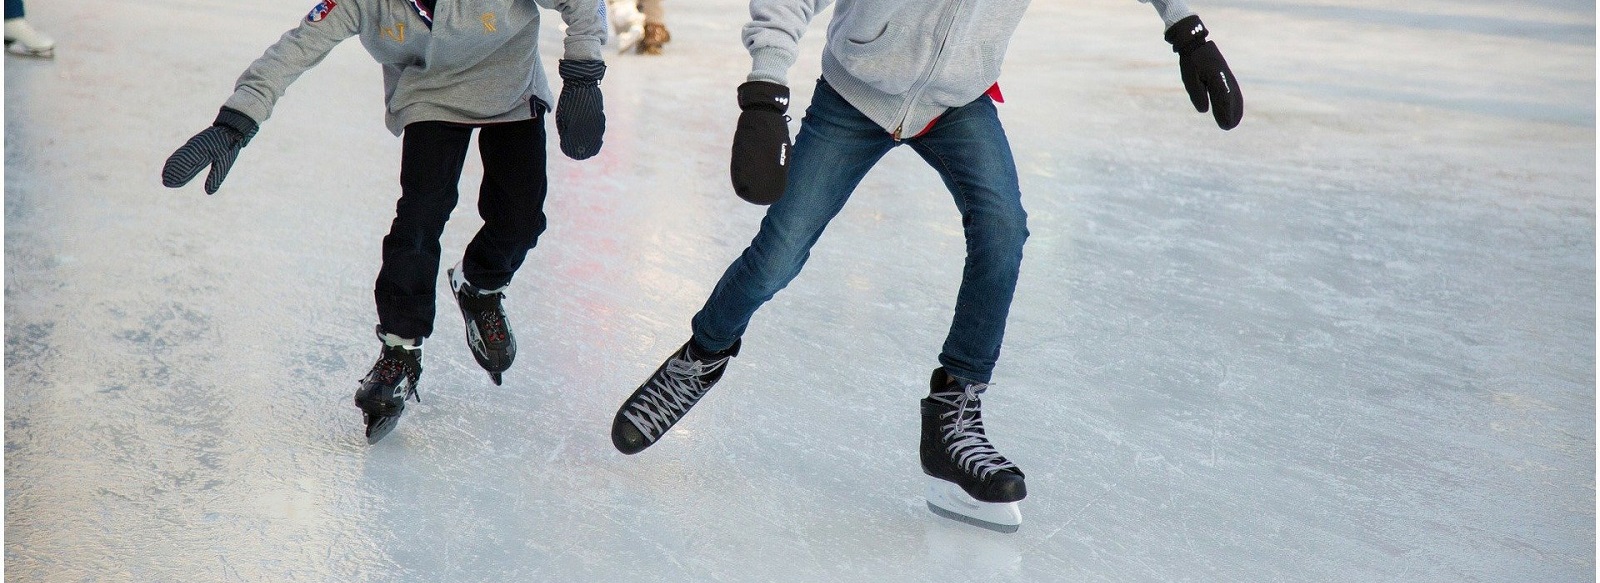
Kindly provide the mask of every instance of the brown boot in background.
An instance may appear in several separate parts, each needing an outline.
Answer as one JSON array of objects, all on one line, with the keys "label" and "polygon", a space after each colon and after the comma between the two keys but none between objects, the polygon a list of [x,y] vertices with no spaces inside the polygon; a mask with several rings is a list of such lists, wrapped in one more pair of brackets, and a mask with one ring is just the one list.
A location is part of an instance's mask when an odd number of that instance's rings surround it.
[{"label": "brown boot in background", "polygon": [[661,54],[663,45],[671,40],[670,34],[664,25],[659,23],[646,23],[643,37],[638,46],[638,52],[642,54],[655,55]]}]

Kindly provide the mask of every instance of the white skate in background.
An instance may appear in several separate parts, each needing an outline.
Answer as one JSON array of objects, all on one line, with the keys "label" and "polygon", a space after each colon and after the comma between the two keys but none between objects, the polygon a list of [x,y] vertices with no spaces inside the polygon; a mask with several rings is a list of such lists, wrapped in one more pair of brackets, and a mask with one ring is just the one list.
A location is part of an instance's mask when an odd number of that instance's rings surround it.
[{"label": "white skate in background", "polygon": [[927,478],[926,498],[929,509],[937,515],[999,532],[1008,533],[1016,532],[1020,528],[1021,518],[1018,502],[996,503],[982,502],[973,498],[954,483],[929,476]]},{"label": "white skate in background", "polygon": [[643,37],[644,31],[645,17],[638,9],[634,0],[606,0],[609,7],[609,18],[619,54],[628,52],[636,46]]},{"label": "white skate in background", "polygon": [[54,39],[32,28],[23,17],[4,20],[4,41],[8,52],[19,55],[43,58],[54,58]]}]

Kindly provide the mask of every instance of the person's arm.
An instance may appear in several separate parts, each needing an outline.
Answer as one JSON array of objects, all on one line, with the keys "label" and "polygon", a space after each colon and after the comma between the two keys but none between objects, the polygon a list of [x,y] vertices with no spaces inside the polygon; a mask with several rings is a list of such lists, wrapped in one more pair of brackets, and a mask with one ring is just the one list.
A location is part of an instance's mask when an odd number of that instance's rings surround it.
[{"label": "person's arm", "polygon": [[743,28],[743,41],[752,58],[752,69],[745,82],[737,88],[737,99],[741,111],[733,141],[730,168],[731,181],[737,195],[748,202],[761,205],[771,204],[782,198],[787,182],[787,168],[791,145],[786,114],[790,96],[786,74],[796,60],[798,43],[815,14],[832,4],[833,0],[750,0],[751,21]]},{"label": "person's arm", "polygon": [[206,194],[216,193],[242,149],[256,133],[260,124],[269,117],[276,102],[300,75],[322,61],[335,45],[358,32],[359,24],[356,2],[348,1],[341,5],[332,0],[324,0],[315,7],[296,28],[287,32],[247,69],[236,82],[235,91],[221,108],[212,125],[191,138],[168,158],[163,166],[162,179],[164,186],[175,188],[185,185],[207,167],[211,169],[204,186]]},{"label": "person's arm", "polygon": [[236,82],[234,93],[224,105],[249,117],[258,123],[264,122],[270,115],[276,102],[299,76],[322,61],[338,43],[358,33],[360,25],[359,2],[347,0],[325,0],[312,9],[296,28],[289,30],[244,72]]},{"label": "person's arm", "polygon": [[749,7],[751,21],[744,26],[742,36],[744,44],[752,59],[752,70],[746,81],[760,81],[787,86],[787,70],[796,62],[799,41],[815,14],[833,4],[833,0],[751,0]]},{"label": "person's arm", "polygon": [[605,125],[602,94],[599,85],[604,76],[606,67],[601,57],[600,47],[609,24],[602,21],[598,4],[601,0],[536,0],[543,6],[559,10],[567,27],[563,58],[558,61],[558,72],[563,81],[556,108],[556,126],[561,151],[570,158],[577,160],[586,159],[598,154],[603,144]]}]

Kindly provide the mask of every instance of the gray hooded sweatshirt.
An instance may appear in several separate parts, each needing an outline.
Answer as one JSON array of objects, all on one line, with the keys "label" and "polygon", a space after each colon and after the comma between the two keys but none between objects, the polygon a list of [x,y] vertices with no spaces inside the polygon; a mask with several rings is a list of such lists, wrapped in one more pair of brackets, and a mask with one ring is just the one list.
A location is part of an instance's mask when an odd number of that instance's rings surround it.
[{"label": "gray hooded sweatshirt", "polygon": [[411,0],[321,0],[296,28],[289,30],[243,73],[225,106],[240,111],[260,123],[268,119],[275,104],[294,80],[320,62],[341,41],[357,34],[366,50],[383,66],[387,128],[398,137],[406,125],[420,121],[487,123],[518,121],[533,117],[528,104],[534,98],[547,106],[555,102],[538,55],[539,6],[560,11],[567,26],[564,59],[600,60],[605,25],[599,17],[597,0],[451,0],[439,2],[431,13]]},{"label": "gray hooded sweatshirt", "polygon": [[[823,78],[852,105],[895,137],[916,135],[949,108],[965,105],[983,94],[998,81],[1007,46],[1030,0],[838,0],[828,27],[822,62]],[[743,41],[752,56],[752,71],[747,80],[787,84],[787,71],[795,61],[798,42],[815,13],[835,4],[834,0],[750,0],[751,21],[744,28]],[[1138,0],[1154,6],[1168,27],[1192,13],[1182,0]]]}]

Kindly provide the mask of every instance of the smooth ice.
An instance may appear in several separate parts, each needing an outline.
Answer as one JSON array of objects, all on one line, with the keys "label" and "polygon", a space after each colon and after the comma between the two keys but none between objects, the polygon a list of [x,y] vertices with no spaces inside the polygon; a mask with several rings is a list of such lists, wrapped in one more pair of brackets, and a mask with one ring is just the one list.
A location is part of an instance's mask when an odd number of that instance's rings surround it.
[{"label": "smooth ice", "polygon": [[[611,56],[604,152],[588,162],[551,155],[550,227],[507,293],[521,354],[498,388],[470,357],[441,276],[437,332],[427,343],[420,401],[384,442],[368,447],[350,395],[378,352],[371,287],[396,196],[400,142],[383,129],[380,70],[352,40],[294,85],[216,195],[159,185],[161,161],[211,120],[239,74],[314,1],[29,2],[33,23],[59,40],[54,62],[5,56],[5,564],[7,581],[1135,581],[1548,582],[1593,580],[1595,569],[1595,5],[1573,1],[1192,0],[1244,86],[1246,117],[1231,133],[1191,109],[1154,10],[1131,0],[1035,0],[1008,53],[1000,111],[1016,152],[1032,234],[986,416],[990,435],[1030,479],[1021,531],[1006,536],[937,517],[925,508],[916,451],[918,406],[951,314],[964,249],[959,219],[937,176],[906,148],[884,159],[822,239],[802,276],[757,315],[726,377],[664,441],[636,457],[617,454],[606,434],[617,405],[689,334],[688,320],[756,229],[763,210],[738,201],[727,184],[727,154],[748,58],[738,39],[747,14],[740,0],[668,2],[672,41],[663,57]],[[443,239],[451,263],[479,224],[474,205],[481,166],[469,156],[460,206]],[[812,25],[792,76],[796,128],[817,71],[826,13]],[[542,41],[551,71],[561,43],[552,20]]]}]

